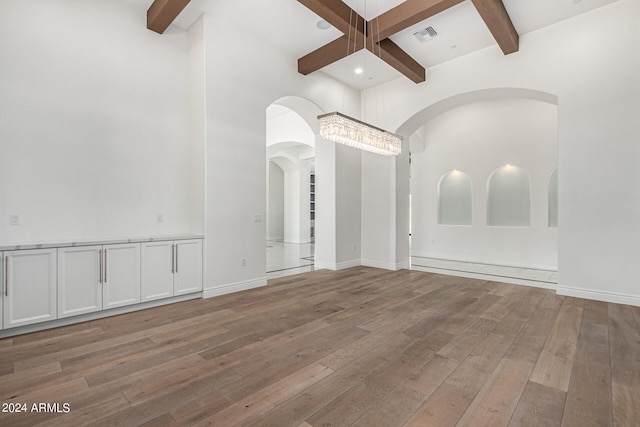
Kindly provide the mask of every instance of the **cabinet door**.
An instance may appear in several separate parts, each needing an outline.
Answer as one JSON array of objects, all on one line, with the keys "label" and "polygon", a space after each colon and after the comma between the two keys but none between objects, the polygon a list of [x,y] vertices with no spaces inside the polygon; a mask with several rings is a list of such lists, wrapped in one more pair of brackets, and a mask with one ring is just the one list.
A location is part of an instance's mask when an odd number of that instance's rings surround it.
[{"label": "cabinet door", "polygon": [[0,251],[0,330],[3,330],[4,318],[3,313],[4,303],[5,285],[6,287],[5,280],[5,262],[4,253]]},{"label": "cabinet door", "polygon": [[143,302],[174,296],[174,281],[173,272],[175,268],[173,256],[174,253],[173,242],[159,242],[143,243],[141,247],[141,262],[142,266],[141,283],[141,297]]},{"label": "cabinet door", "polygon": [[5,276],[7,281],[5,285],[4,308],[4,329],[52,320],[57,318],[56,248],[46,250],[5,251]]},{"label": "cabinet door", "polygon": [[202,261],[203,257],[202,250],[202,239],[175,241],[175,261],[176,267],[174,277],[174,294],[179,295],[203,291],[203,274]]},{"label": "cabinet door", "polygon": [[101,264],[102,246],[90,246],[86,247],[58,248],[58,317],[62,318],[102,310],[102,273]]},{"label": "cabinet door", "polygon": [[140,302],[140,243],[130,244],[107,245],[103,246],[103,309],[108,309],[138,303]]}]

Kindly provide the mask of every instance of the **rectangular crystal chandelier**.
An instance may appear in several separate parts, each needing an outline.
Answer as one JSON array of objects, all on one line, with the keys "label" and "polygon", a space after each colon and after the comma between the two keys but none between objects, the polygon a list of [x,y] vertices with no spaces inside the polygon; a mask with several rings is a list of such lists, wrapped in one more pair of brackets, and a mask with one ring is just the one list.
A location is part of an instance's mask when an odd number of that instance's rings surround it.
[{"label": "rectangular crystal chandelier", "polygon": [[401,151],[401,147],[402,137],[370,125],[337,112],[334,112],[318,116],[320,131],[320,135],[325,139],[374,153],[387,156],[398,155]]}]

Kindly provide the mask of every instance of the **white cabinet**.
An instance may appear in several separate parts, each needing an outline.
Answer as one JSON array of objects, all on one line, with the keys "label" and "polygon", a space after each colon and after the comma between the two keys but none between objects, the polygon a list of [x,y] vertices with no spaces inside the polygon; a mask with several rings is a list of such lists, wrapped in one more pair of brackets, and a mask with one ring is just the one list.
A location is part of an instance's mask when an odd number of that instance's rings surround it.
[{"label": "white cabinet", "polygon": [[3,314],[4,301],[5,287],[5,262],[4,253],[0,251],[0,330],[2,330],[4,321]]},{"label": "white cabinet", "polygon": [[150,301],[158,299],[170,297],[174,295],[174,271],[175,267],[174,248],[174,242],[170,241],[162,241],[158,242],[143,243],[141,250],[142,273],[141,278],[141,283],[142,301]]},{"label": "white cabinet", "polygon": [[186,240],[152,242],[142,244],[142,301],[146,301],[203,291],[202,246],[202,239],[196,239]]},{"label": "white cabinet", "polygon": [[56,249],[34,250],[8,251],[4,252],[4,268],[5,284],[3,300],[4,329],[57,319],[57,274]]},{"label": "white cabinet", "polygon": [[103,251],[102,255],[103,263],[103,309],[107,309],[129,305],[141,302],[141,279],[140,246],[139,242],[131,244],[123,244],[107,245],[103,246]]},{"label": "white cabinet", "polygon": [[198,239],[192,240],[175,241],[175,252],[176,266],[174,276],[174,295],[180,295],[202,291],[203,287],[202,246],[202,240]]},{"label": "white cabinet", "polygon": [[84,247],[58,248],[58,317],[63,318],[102,310],[103,291],[102,278],[103,246],[88,246]]}]

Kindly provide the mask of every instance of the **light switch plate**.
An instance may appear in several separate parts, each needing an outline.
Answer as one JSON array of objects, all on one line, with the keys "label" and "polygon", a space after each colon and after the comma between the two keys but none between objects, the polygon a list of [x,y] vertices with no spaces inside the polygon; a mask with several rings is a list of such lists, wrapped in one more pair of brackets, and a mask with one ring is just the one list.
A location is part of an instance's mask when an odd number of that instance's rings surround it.
[{"label": "light switch plate", "polygon": [[19,215],[13,214],[11,215],[10,216],[10,225],[20,225],[20,219]]}]

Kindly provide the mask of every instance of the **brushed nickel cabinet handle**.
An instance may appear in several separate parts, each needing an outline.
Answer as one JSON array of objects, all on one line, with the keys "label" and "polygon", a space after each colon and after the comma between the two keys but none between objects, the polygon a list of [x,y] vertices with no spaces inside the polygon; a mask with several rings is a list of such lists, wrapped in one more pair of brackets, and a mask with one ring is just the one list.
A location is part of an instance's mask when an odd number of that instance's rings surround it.
[{"label": "brushed nickel cabinet handle", "polygon": [[107,262],[108,258],[107,254],[107,250],[105,247],[104,252],[104,283],[107,283],[107,269],[108,271]]},{"label": "brushed nickel cabinet handle", "polygon": [[9,262],[9,258],[8,254],[5,258],[5,296],[9,297],[8,296],[8,292],[9,287],[8,276]]},{"label": "brushed nickel cabinet handle", "polygon": [[102,251],[100,248],[99,253],[99,283],[102,284]]},{"label": "brushed nickel cabinet handle", "polygon": [[175,246],[173,243],[171,246],[171,272],[173,275],[175,268]]},{"label": "brushed nickel cabinet handle", "polygon": [[175,273],[178,273],[178,269],[179,257],[178,259],[179,254],[178,250],[179,248],[177,244],[175,244]]}]

